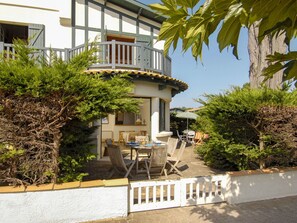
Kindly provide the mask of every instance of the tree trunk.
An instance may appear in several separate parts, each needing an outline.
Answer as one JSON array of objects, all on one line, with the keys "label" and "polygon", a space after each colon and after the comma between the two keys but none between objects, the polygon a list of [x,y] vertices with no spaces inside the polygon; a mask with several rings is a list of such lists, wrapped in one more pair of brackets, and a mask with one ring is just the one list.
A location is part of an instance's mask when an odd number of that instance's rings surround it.
[{"label": "tree trunk", "polygon": [[250,72],[249,70],[250,84],[251,88],[258,88],[263,85],[264,85],[272,89],[277,89],[282,87],[283,71],[278,72],[270,79],[263,83],[264,78],[265,77],[261,76],[262,71],[270,64],[266,60],[267,55],[274,54],[275,52],[284,53],[287,51],[287,46],[284,41],[286,36],[283,34],[278,36],[277,38],[269,36],[264,38],[260,44],[258,38],[259,29],[257,22],[250,27],[249,32],[249,36],[248,47],[250,62]]}]

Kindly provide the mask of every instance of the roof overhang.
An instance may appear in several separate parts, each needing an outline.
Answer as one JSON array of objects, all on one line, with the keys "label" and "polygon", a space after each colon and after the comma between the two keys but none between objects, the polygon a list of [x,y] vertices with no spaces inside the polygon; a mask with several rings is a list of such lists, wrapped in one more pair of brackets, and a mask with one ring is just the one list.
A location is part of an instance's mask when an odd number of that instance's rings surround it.
[{"label": "roof overhang", "polygon": [[159,89],[161,89],[165,86],[167,87],[171,87],[172,91],[172,96],[173,96],[184,91],[188,89],[188,85],[184,82],[174,78],[156,73],[151,72],[139,71],[124,70],[120,69],[110,70],[104,70],[102,69],[98,70],[92,69],[85,72],[92,74],[100,74],[104,77],[112,77],[113,75],[122,74],[127,74],[131,77],[133,81],[144,81],[151,82],[159,84]]},{"label": "roof overhang", "polygon": [[149,19],[159,23],[162,24],[166,19],[167,18],[158,14],[149,7],[146,5],[138,1],[134,0],[105,0],[105,3],[109,2],[110,3],[114,4],[131,11],[135,13],[139,16],[143,16]]}]

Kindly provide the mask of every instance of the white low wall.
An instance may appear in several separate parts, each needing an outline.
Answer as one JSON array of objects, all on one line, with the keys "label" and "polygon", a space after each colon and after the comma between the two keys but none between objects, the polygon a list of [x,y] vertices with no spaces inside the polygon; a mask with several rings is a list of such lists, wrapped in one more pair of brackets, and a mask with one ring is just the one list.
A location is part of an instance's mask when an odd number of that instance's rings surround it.
[{"label": "white low wall", "polygon": [[95,220],[108,218],[123,217],[127,216],[128,210],[128,180],[126,180],[127,185],[118,186],[114,184],[110,186],[104,186],[84,188],[53,190],[13,193],[0,193],[0,222],[10,223],[20,222],[25,223],[40,222],[44,223],[49,222],[79,222]]},{"label": "white low wall", "polygon": [[[126,179],[108,180],[101,180],[85,182],[76,182],[61,184],[53,184],[37,186],[19,187],[0,187],[0,223],[11,223],[20,222],[25,223],[70,222],[81,222],[111,218],[126,217],[129,210],[129,196],[128,192],[129,184],[127,177]],[[211,196],[215,194],[220,196],[220,201],[226,201],[231,204],[278,198],[297,195],[297,168],[289,168],[282,170],[275,169],[248,171],[243,171],[233,172],[220,176],[221,183],[215,183],[216,187],[218,191],[212,191]],[[207,179],[203,180],[199,184],[190,182],[192,188],[200,189],[196,186],[210,181]],[[204,203],[211,203],[218,202],[212,197],[208,197],[210,200],[204,199]],[[192,204],[196,205],[200,203],[196,201]],[[187,190],[182,193],[187,195]],[[189,192],[192,196],[195,192]],[[132,199],[130,202],[134,201],[132,192]],[[182,180],[186,183],[187,178]],[[203,195],[209,194],[204,191]],[[203,190],[208,188],[203,186]],[[149,185],[154,182],[148,182]],[[184,189],[189,188],[186,185]]]},{"label": "white low wall", "polygon": [[284,170],[272,169],[260,171],[249,171],[233,172],[228,174],[227,186],[226,191],[226,201],[231,204],[241,203],[262,200],[278,198],[289,196],[297,196],[297,168],[290,168]]}]

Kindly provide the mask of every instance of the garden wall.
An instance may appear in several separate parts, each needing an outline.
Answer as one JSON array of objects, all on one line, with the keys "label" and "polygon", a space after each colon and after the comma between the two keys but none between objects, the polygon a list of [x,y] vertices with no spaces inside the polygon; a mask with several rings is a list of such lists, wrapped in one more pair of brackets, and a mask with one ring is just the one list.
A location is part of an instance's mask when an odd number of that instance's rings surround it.
[{"label": "garden wall", "polygon": [[[137,182],[129,184],[128,179],[119,179],[115,180],[102,180],[83,182],[76,182],[60,184],[51,184],[38,186],[18,187],[0,187],[0,222],[10,223],[19,222],[25,223],[34,222],[81,222],[111,218],[126,217],[129,211],[135,211],[137,207],[131,203],[129,205],[129,196],[133,196],[133,187]],[[192,185],[188,186],[179,186],[180,195],[175,197],[174,206],[166,206],[167,208],[172,207],[204,204],[218,202],[213,195],[220,196],[220,202],[225,201],[230,204],[241,203],[262,200],[278,198],[289,196],[297,196],[297,167],[293,168],[259,170],[231,172],[224,175],[220,175],[220,183],[213,182],[218,176],[183,179],[172,181],[156,181],[157,186],[161,184],[171,184],[183,185],[187,183]],[[151,209],[164,208],[163,202],[171,203],[164,199],[160,199],[158,205]],[[204,202],[199,202],[200,192],[195,195],[200,186],[203,184],[201,193],[207,197],[202,199]],[[141,187],[152,186],[155,181],[141,181]],[[194,202],[180,202],[177,206],[175,201],[184,199]],[[196,193],[192,191],[188,192],[186,188],[196,189]],[[130,202],[134,202],[134,198],[132,198]],[[213,193],[208,193],[210,189]],[[152,206],[151,203],[146,206]],[[145,204],[139,203],[140,206]]]},{"label": "garden wall", "polygon": [[226,193],[225,197],[227,202],[231,204],[248,202],[262,200],[278,198],[297,195],[297,169],[295,166],[294,168],[278,169],[255,170],[251,171],[246,171],[232,172],[228,173],[228,176],[226,189]]},{"label": "garden wall", "polygon": [[22,187],[0,187],[0,222],[10,223],[20,222],[24,223],[39,222],[81,222],[108,218],[123,217],[127,216],[128,210],[128,179],[120,179],[118,180],[101,180],[85,182],[74,182],[70,183],[42,185],[38,187],[34,186]]}]

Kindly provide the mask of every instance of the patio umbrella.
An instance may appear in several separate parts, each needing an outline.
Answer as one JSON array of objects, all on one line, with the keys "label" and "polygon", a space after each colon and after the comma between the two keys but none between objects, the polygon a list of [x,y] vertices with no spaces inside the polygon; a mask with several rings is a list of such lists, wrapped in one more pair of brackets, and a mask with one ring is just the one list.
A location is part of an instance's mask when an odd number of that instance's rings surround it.
[{"label": "patio umbrella", "polygon": [[195,119],[199,116],[197,114],[190,112],[180,112],[176,114],[176,117],[180,118],[184,118],[187,119],[187,131],[188,129],[188,119]]}]

